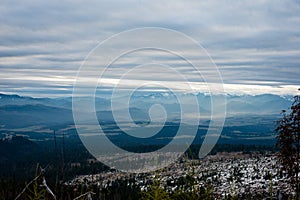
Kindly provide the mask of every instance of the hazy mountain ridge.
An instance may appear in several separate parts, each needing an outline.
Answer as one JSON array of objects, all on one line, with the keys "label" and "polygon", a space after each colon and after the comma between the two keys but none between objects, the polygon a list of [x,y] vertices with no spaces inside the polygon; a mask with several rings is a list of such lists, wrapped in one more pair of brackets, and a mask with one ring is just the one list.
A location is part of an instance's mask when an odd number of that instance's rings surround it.
[{"label": "hazy mountain ridge", "polygon": [[[17,95],[12,95],[0,94],[0,126],[4,128],[27,127],[25,126],[61,124],[73,124],[72,107],[72,97],[60,98],[42,98],[24,97]],[[291,104],[291,97],[285,97],[269,94],[268,94],[254,96],[248,95],[239,96],[235,95],[227,95],[227,100],[226,104],[228,116],[232,117],[240,115],[279,115],[282,109],[288,109]],[[129,112],[134,121],[149,121],[149,110],[152,105],[160,103],[166,110],[169,115],[174,117],[170,117],[167,119],[174,119],[179,116],[180,108],[178,101],[174,95],[169,93],[148,92],[144,93],[138,93],[131,97],[129,104],[130,107]],[[185,100],[182,103],[189,105],[190,98],[196,98],[198,101],[201,115],[209,116],[210,112],[210,96],[201,93],[195,94],[186,94],[182,93],[180,98]],[[112,121],[113,117],[111,114],[111,104],[106,94],[106,98],[96,98],[95,103],[96,110],[99,120],[108,121]],[[117,108],[114,107],[114,112],[120,115],[126,114],[127,106],[126,102],[120,97],[117,103]],[[75,101],[88,101],[87,96],[79,99],[75,99]]]}]

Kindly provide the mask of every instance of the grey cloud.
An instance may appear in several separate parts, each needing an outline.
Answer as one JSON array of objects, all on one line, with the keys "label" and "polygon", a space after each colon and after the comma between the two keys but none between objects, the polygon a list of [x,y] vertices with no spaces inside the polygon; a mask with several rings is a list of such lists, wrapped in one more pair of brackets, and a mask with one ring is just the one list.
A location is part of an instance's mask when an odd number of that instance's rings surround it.
[{"label": "grey cloud", "polygon": [[[85,1],[81,0],[69,1],[39,1],[29,0],[19,1],[0,1],[0,68],[3,77],[12,76],[17,79],[34,75],[39,76],[47,72],[49,76],[66,76],[69,80],[73,79],[82,61],[91,49],[101,41],[116,33],[132,28],[148,26],[171,28],[184,33],[192,37],[205,47],[219,67],[225,83],[243,84],[252,81],[262,85],[266,82],[283,84],[300,85],[299,79],[300,25],[300,6],[297,0],[281,1],[277,0],[257,1],[191,1],[187,2],[179,1],[142,1],[138,0],[126,1]],[[1,84],[9,91],[9,84],[14,92],[19,85],[19,93],[27,86],[26,92],[34,94],[39,85],[45,90],[49,89],[49,94],[53,95],[56,87],[58,94],[65,90],[69,95],[71,88],[63,85],[50,82],[36,81],[34,83],[3,80]],[[158,52],[156,60],[178,67],[184,73],[190,74],[193,81],[193,74],[185,64],[172,56],[161,56]],[[135,64],[134,59],[119,65],[121,70]],[[287,54],[290,50],[295,50],[295,53]],[[155,79],[164,78],[156,74]],[[200,57],[190,55],[195,59]]]},{"label": "grey cloud", "polygon": [[43,55],[48,53],[46,52],[41,51],[43,50],[30,51],[32,50],[23,50],[25,51],[19,50],[0,50],[0,58],[3,57],[20,57],[24,56],[39,55]]},{"label": "grey cloud", "polygon": [[82,62],[84,59],[84,57],[69,58],[67,57],[62,58],[56,57],[42,57],[44,58],[39,58],[40,60],[54,62],[58,62],[62,63],[69,62]]}]

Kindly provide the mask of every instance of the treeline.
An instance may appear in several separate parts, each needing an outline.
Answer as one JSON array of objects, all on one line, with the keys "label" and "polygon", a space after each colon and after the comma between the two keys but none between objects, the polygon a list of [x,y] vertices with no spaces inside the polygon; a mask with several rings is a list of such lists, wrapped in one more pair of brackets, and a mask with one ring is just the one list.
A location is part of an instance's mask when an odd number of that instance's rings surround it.
[{"label": "treeline", "polygon": [[[70,186],[64,185],[63,182],[71,179],[78,175],[93,174],[97,174],[110,169],[108,167],[98,162],[89,162],[93,158],[87,151],[81,143],[66,143],[62,146],[61,138],[58,138],[56,149],[54,148],[53,141],[46,141],[42,143],[34,143],[20,136],[16,136],[9,141],[1,141],[0,149],[2,153],[0,157],[0,199],[13,199],[21,192],[25,185],[34,176],[36,168],[36,164],[40,162],[40,166],[46,168],[44,176],[46,177],[48,185],[52,188],[54,193],[61,199],[71,199],[90,191],[94,191],[94,199],[138,199],[142,198],[140,189],[130,183],[134,180],[120,180],[106,188],[100,188],[96,186],[88,186],[84,185]],[[275,147],[269,146],[247,145],[217,144],[212,151],[212,154],[225,151],[230,152],[238,151],[247,153],[252,152],[276,151]],[[189,158],[197,158],[200,145],[192,145],[186,152]],[[174,195],[176,195],[180,198],[186,199],[186,193],[177,191],[175,194],[168,194],[172,199],[176,199]],[[207,188],[203,188],[196,194],[202,197],[208,193]],[[146,145],[145,148],[149,151],[159,148],[156,146]],[[137,151],[142,147],[129,147]]]},{"label": "treeline", "polygon": [[[236,152],[241,152],[245,154],[257,153],[262,154],[266,152],[274,152],[278,151],[277,147],[273,145],[274,146],[266,145],[253,145],[235,144],[216,144],[213,148],[210,153],[210,155],[214,155],[218,153],[219,152],[229,152],[227,153]],[[186,152],[189,158],[196,159],[198,159],[198,153],[201,147],[201,145],[191,145],[189,149]]]}]

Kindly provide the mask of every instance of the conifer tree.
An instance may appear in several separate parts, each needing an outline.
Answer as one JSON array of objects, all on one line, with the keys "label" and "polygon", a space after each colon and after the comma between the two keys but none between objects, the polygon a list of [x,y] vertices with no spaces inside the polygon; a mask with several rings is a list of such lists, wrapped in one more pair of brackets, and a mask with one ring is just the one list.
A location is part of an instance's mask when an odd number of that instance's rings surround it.
[{"label": "conifer tree", "polygon": [[294,101],[291,107],[290,111],[282,110],[282,118],[278,122],[276,130],[278,134],[277,137],[277,147],[279,148],[279,152],[278,157],[282,164],[283,168],[288,174],[290,176],[292,185],[295,189],[296,193],[296,199],[299,200],[300,198],[299,194],[300,192],[299,168],[300,162],[299,158],[300,148],[300,96],[296,95],[294,98]]}]

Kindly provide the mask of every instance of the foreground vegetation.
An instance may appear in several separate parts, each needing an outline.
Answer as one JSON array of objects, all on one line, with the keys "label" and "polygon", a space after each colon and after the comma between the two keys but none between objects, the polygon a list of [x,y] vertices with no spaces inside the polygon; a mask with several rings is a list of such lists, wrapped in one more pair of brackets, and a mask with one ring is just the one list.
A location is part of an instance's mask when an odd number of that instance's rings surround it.
[{"label": "foreground vegetation", "polygon": [[[71,182],[60,182],[56,185],[55,181],[51,181],[51,177],[47,172],[47,168],[43,169],[37,165],[36,172],[32,174],[30,179],[17,186],[12,183],[2,185],[1,192],[1,199],[13,199],[22,192],[22,187],[26,190],[20,195],[18,199],[67,199],[112,199],[116,200],[121,199],[213,199],[277,199],[277,194],[278,188],[273,187],[272,181],[266,182],[266,193],[259,189],[250,191],[243,193],[238,192],[244,186],[238,185],[241,178],[240,171],[244,169],[246,163],[236,168],[236,163],[243,163],[250,158],[258,159],[265,158],[273,160],[275,156],[269,157],[268,155],[256,153],[250,154],[234,152],[232,153],[223,153],[209,156],[208,160],[191,160],[186,157],[178,163],[167,168],[152,173],[144,174],[132,174],[122,173],[114,171],[100,173],[114,175],[115,179],[111,179],[111,177],[104,176],[104,179],[99,179],[98,175],[78,177],[80,182],[75,181]],[[210,179],[211,177],[219,175],[215,173],[218,168],[214,169],[206,168],[208,162],[210,166],[217,166],[227,162],[232,168],[228,182],[232,188],[225,192],[219,193],[220,178]],[[262,177],[265,180],[272,179],[272,175],[276,175],[271,171],[272,167],[265,169],[270,171],[269,175]],[[262,168],[269,165],[257,163]],[[202,176],[205,172],[211,174],[208,176]],[[215,158],[220,158],[220,161],[214,161]],[[290,200],[294,196],[290,193]],[[289,196],[282,196],[285,200]],[[235,156],[231,157],[223,158],[227,156]],[[236,190],[234,186],[239,186]],[[7,196],[8,192],[10,192],[10,196]],[[27,189],[24,185],[28,185]],[[52,194],[55,194],[55,198]]]}]

